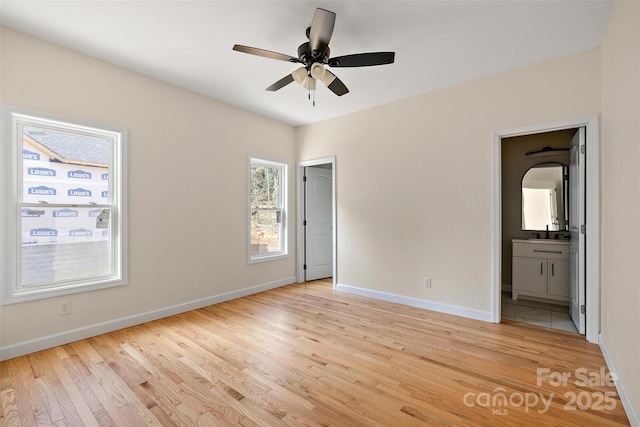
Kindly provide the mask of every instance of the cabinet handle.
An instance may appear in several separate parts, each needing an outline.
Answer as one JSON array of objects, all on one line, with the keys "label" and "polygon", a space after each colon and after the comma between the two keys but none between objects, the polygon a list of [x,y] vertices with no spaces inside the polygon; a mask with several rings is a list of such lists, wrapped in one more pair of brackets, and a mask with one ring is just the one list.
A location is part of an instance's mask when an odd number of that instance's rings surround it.
[{"label": "cabinet handle", "polygon": [[544,253],[549,253],[560,254],[564,253],[562,251],[558,251],[542,250],[538,250],[534,249],[533,252]]},{"label": "cabinet handle", "polygon": [[540,274],[543,275],[543,264],[541,261],[540,266],[541,264]]},{"label": "cabinet handle", "polygon": [[552,263],[551,266],[551,271],[553,277],[555,275],[554,270],[554,263]]}]

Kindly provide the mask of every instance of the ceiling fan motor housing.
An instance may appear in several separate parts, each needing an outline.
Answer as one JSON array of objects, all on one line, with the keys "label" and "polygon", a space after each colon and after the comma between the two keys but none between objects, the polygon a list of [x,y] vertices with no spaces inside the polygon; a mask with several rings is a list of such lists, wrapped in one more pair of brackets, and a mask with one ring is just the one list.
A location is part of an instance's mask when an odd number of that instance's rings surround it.
[{"label": "ceiling fan motor housing", "polygon": [[299,46],[298,51],[298,57],[300,61],[308,67],[313,62],[318,62],[327,63],[330,52],[330,48],[326,47],[323,52],[311,50],[309,42],[305,42]]}]

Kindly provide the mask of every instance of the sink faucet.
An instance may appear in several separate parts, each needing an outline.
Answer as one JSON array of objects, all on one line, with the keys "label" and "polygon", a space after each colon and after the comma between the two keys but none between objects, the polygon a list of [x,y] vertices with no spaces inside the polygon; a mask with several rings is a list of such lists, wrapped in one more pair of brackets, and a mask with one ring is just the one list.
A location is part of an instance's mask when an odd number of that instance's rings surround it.
[{"label": "sink faucet", "polygon": [[546,230],[545,239],[549,239],[550,238],[549,233],[549,228],[548,223],[546,226]]},{"label": "sink faucet", "polygon": [[541,239],[539,238],[541,237],[539,232],[534,232],[530,234],[534,235],[537,239]]}]

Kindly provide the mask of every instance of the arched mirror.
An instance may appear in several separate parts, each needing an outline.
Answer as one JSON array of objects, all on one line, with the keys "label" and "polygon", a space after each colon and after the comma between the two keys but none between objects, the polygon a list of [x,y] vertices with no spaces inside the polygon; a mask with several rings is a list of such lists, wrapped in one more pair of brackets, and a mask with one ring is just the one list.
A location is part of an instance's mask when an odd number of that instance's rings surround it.
[{"label": "arched mirror", "polygon": [[527,171],[522,180],[522,230],[533,231],[563,231],[568,230],[568,199],[567,195],[568,183],[568,167],[558,163],[543,163],[534,166]]}]

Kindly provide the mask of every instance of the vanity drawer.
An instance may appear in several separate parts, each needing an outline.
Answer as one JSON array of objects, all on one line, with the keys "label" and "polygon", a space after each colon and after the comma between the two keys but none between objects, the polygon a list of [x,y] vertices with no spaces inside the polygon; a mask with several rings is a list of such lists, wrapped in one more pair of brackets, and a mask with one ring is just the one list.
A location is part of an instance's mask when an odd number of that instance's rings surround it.
[{"label": "vanity drawer", "polygon": [[569,259],[569,243],[550,244],[538,243],[517,243],[513,242],[513,256],[516,257],[542,258],[553,259]]}]

